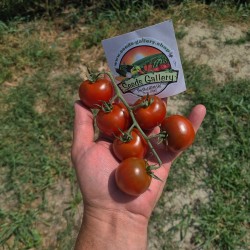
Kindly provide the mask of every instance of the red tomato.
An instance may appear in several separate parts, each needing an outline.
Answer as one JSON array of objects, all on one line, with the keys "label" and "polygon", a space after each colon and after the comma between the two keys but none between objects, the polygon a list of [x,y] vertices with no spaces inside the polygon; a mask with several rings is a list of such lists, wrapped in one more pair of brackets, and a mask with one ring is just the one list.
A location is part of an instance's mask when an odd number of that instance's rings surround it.
[{"label": "red tomato", "polygon": [[[140,104],[145,101],[150,105],[140,106],[134,109],[134,115],[138,123],[143,130],[150,130],[157,126],[161,124],[161,123],[164,119],[166,115],[166,108],[165,104],[163,100],[156,96],[144,96],[136,101],[134,105],[135,106],[139,105]],[[149,104],[151,99],[154,101],[150,104]]]},{"label": "red tomato", "polygon": [[122,107],[118,104],[115,103],[111,105],[109,110],[105,110],[104,108],[100,109],[96,117],[96,123],[99,129],[105,134],[109,136],[117,135],[121,134],[120,130],[125,132],[128,128],[128,124],[127,117]]},{"label": "red tomato", "polygon": [[152,71],[153,67],[152,63],[151,65],[150,63],[148,66],[148,71]]},{"label": "red tomato", "polygon": [[118,102],[117,104],[122,110],[123,111],[126,118],[126,122],[128,122],[124,125],[128,128],[132,125],[132,119],[129,112],[127,108],[122,102]]},{"label": "red tomato", "polygon": [[112,148],[115,155],[121,161],[127,158],[133,157],[142,158],[146,155],[148,149],[148,145],[147,142],[140,133],[137,129],[133,129],[129,135],[125,133],[124,135],[119,138],[115,138],[114,142],[113,140]]},{"label": "red tomato", "polygon": [[128,158],[121,162],[115,172],[115,177],[116,183],[119,188],[119,189],[128,194],[133,196],[137,196],[143,193],[147,190],[150,185],[152,177],[148,174],[147,169],[147,164],[145,160],[134,157],[130,158]]},{"label": "red tomato", "polygon": [[113,89],[112,83],[108,79],[100,78],[93,82],[86,80],[82,82],[79,88],[79,95],[80,99],[83,103],[85,105],[89,108],[97,108],[97,105],[102,105],[103,101],[108,102],[112,97],[114,92]]},{"label": "red tomato", "polygon": [[162,131],[166,131],[167,135],[166,142],[169,149],[174,152],[179,152],[189,147],[193,142],[195,138],[195,132],[192,124],[188,119],[183,116],[179,115],[173,115],[163,120],[161,125],[161,129]]},{"label": "red tomato", "polygon": [[143,65],[145,66],[143,67],[146,72],[148,72],[152,71],[153,67],[152,64],[145,64],[147,65]]},{"label": "red tomato", "polygon": [[156,67],[154,68],[153,69],[154,72],[159,72],[161,70],[160,67]]},{"label": "red tomato", "polygon": [[171,65],[168,63],[163,64],[159,65],[160,70],[163,70],[161,71],[171,68]]},{"label": "red tomato", "polygon": [[143,65],[145,66],[143,67],[146,72],[148,71],[148,66],[147,65]]}]

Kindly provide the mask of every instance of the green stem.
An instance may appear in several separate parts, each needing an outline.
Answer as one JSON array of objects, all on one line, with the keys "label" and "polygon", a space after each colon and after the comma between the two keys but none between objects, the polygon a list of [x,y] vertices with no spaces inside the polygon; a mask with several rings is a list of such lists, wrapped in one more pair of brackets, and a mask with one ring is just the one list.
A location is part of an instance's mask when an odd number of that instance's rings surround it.
[{"label": "green stem", "polygon": [[117,95],[120,100],[121,100],[128,110],[133,121],[133,125],[130,128],[130,130],[132,130],[134,126],[135,127],[139,130],[142,135],[147,142],[149,146],[149,147],[156,158],[160,166],[161,164],[162,166],[162,162],[160,158],[154,148],[150,141],[149,137],[146,135],[137,122],[131,108],[125,99],[121,94],[120,90],[115,82],[115,81],[111,73],[109,72],[105,72],[103,73],[99,73],[98,75],[102,74],[106,74],[110,77],[111,81],[116,93],[116,97]]},{"label": "green stem", "polygon": [[151,135],[150,134],[149,139],[156,138],[165,139],[167,136],[166,132],[161,131],[160,133]]},{"label": "green stem", "polygon": [[157,138],[159,137],[159,134],[154,134],[152,136],[151,134],[148,138],[150,139]]},{"label": "green stem", "polygon": [[134,122],[130,127],[127,132],[130,133],[131,133],[131,132],[135,126]]},{"label": "green stem", "polygon": [[116,95],[113,96],[110,101],[112,104],[118,97],[117,93]]}]

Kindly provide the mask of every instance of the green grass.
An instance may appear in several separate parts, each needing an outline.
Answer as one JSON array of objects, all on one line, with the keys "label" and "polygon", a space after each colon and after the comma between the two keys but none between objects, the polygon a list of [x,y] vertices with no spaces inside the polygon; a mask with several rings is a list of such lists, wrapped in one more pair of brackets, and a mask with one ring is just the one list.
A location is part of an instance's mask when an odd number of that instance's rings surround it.
[{"label": "green grass", "polygon": [[249,141],[250,133],[249,121],[250,115],[250,106],[248,101],[250,97],[250,92],[248,88],[250,80],[240,80],[227,83],[223,86],[204,93],[199,85],[194,86],[197,97],[193,99],[194,101],[204,103],[208,110],[206,118],[203,125],[203,130],[201,144],[206,144],[207,157],[203,159],[203,163],[206,168],[207,176],[204,180],[206,187],[212,191],[209,203],[201,206],[198,212],[199,217],[198,221],[199,225],[195,241],[208,250],[211,244],[216,246],[220,249],[231,249],[246,248],[248,243],[246,237],[248,232],[249,214],[249,195],[250,181],[248,173],[249,163],[249,149],[250,145]]},{"label": "green grass", "polygon": [[[13,245],[11,247],[12,249],[16,249],[20,247],[27,249],[39,246],[41,239],[40,235],[34,227],[30,227],[30,226],[37,218],[37,211],[14,212],[10,212],[0,211],[0,219],[3,219],[3,221],[9,221],[7,222],[3,222],[3,224],[1,224],[0,243],[1,245],[5,243],[7,239],[8,239],[13,236],[15,237]],[[20,244],[21,241],[21,246]]]},{"label": "green grass", "polygon": [[[170,16],[177,22],[181,17],[185,17],[183,22],[205,19],[209,22],[235,19],[241,22],[248,22],[242,14],[247,13],[247,9],[220,9],[217,13],[215,8],[188,1],[179,6],[171,6],[166,10],[154,9],[146,3],[143,8],[134,7],[113,11],[108,10],[101,13],[89,12],[84,24],[87,29],[82,31],[73,28],[83,21],[78,11],[67,18],[67,31],[61,26],[54,26],[50,20],[45,24],[38,21],[28,22],[18,20],[8,23],[0,22],[0,82],[1,92],[0,157],[1,161],[0,170],[0,246],[4,249],[42,249],[43,242],[48,240],[44,230],[55,234],[55,240],[48,249],[70,249],[73,244],[77,225],[72,218],[76,215],[81,199],[70,160],[70,150],[72,138],[73,110],[73,103],[77,96],[77,90],[81,79],[77,69],[81,62],[81,54],[94,45],[98,47],[102,39],[161,21]],[[199,132],[194,145],[176,161],[172,169],[162,197],[154,212],[150,222],[150,241],[159,249],[179,249],[180,243],[176,237],[183,241],[192,228],[192,243],[203,249],[245,249],[247,245],[247,232],[249,235],[249,199],[248,195],[249,185],[249,118],[249,80],[228,81],[222,86],[215,85],[211,76],[211,70],[205,65],[198,66],[194,63],[183,59],[183,63],[188,89],[184,94],[178,95],[179,99],[190,100],[190,106],[186,106],[182,112],[187,115],[191,106],[201,102],[207,106],[207,116]],[[63,202],[62,214],[54,214],[48,194],[50,192],[55,200],[56,187],[61,180],[71,182],[70,197]],[[206,200],[198,199],[191,203],[186,203],[176,209],[175,198],[180,194],[184,195],[203,189],[209,195]],[[226,41],[226,44],[239,45],[249,41],[248,35],[239,39]],[[97,56],[96,61],[87,63],[96,68],[104,58]],[[181,28],[175,35],[180,41],[187,33]],[[48,41],[42,34],[54,34],[54,38]],[[68,32],[72,32],[67,39],[63,36]],[[65,225],[56,230],[56,225]]]},{"label": "green grass", "polygon": [[239,45],[244,44],[250,41],[250,29],[245,35],[237,39],[227,39],[225,42],[226,45]]},{"label": "green grass", "polygon": [[[12,249],[16,249],[38,247],[40,242],[40,236],[36,229],[36,222],[40,220],[42,213],[48,209],[48,204],[46,200],[46,190],[50,189],[59,178],[70,178],[74,184],[74,176],[73,171],[70,167],[69,153],[70,153],[71,136],[73,120],[73,101],[72,97],[78,85],[80,78],[76,75],[61,75],[59,79],[53,78],[49,81],[48,74],[45,70],[25,79],[17,86],[8,91],[8,94],[1,96],[2,102],[8,104],[4,112],[2,112],[1,135],[1,167],[5,174],[3,180],[0,191],[0,195],[6,194],[10,196],[11,200],[15,200],[15,207],[8,209],[0,209],[1,213],[0,220],[3,227],[0,231],[0,244],[6,245],[11,236],[15,238],[14,244]],[[6,206],[8,207],[9,200],[6,199]],[[30,209],[30,204],[34,204],[34,208]]]}]

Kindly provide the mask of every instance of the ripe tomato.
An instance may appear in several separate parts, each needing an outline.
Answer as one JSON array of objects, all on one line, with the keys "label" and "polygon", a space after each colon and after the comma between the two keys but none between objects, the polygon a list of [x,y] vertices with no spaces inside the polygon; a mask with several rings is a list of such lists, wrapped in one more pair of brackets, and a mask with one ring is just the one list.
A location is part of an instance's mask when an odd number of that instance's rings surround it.
[{"label": "ripe tomato", "polygon": [[160,67],[156,67],[154,68],[153,69],[154,72],[159,72],[161,70]]},{"label": "ripe tomato", "polygon": [[150,185],[152,177],[147,173],[147,164],[145,160],[134,157],[131,157],[126,159],[122,161],[118,167],[115,172],[115,177],[116,183],[119,188],[119,189],[128,194],[133,196],[137,196],[143,193],[147,190]]},{"label": "ripe tomato", "polygon": [[125,134],[119,138],[115,138],[112,145],[112,148],[115,155],[121,161],[127,158],[134,157],[140,158],[144,158],[148,150],[148,146],[147,142],[140,133],[137,129],[133,129],[130,134]]},{"label": "ripe tomato", "polygon": [[132,124],[132,119],[129,112],[127,108],[122,102],[118,102],[117,104],[122,110],[123,111],[126,118],[126,120],[127,124],[125,126],[129,128]]},{"label": "ripe tomato", "polygon": [[171,65],[168,63],[164,63],[160,65],[159,66],[160,70],[163,70],[161,71],[171,68]]},{"label": "ripe tomato", "polygon": [[161,125],[161,129],[162,131],[166,131],[167,135],[166,142],[169,149],[174,152],[179,152],[189,147],[193,142],[195,138],[195,132],[191,122],[186,118],[184,116],[178,115],[173,115],[163,120]]},{"label": "ripe tomato", "polygon": [[111,104],[107,104],[109,108],[105,110],[105,109],[106,108],[102,107],[97,114],[96,119],[96,123],[99,129],[105,134],[109,136],[117,135],[121,134],[120,130],[125,132],[128,128],[129,123],[128,123],[126,114],[123,110],[123,108],[118,104],[115,103]]},{"label": "ripe tomato", "polygon": [[146,72],[148,72],[152,71],[153,67],[152,64],[146,64],[148,65],[144,65],[144,67],[143,67]]},{"label": "ripe tomato", "polygon": [[[161,123],[164,119],[166,115],[166,108],[165,104],[163,100],[156,96],[144,96],[136,101],[133,106],[136,106],[143,103],[143,102],[147,102],[148,104],[149,105],[139,106],[133,110],[134,114],[134,115],[138,123],[143,130],[150,130],[157,126],[161,124]],[[151,104],[150,100],[153,100]]]},{"label": "ripe tomato", "polygon": [[91,80],[86,80],[82,82],[79,88],[79,96],[81,101],[89,108],[97,108],[97,105],[102,105],[103,101],[104,101],[108,102],[112,97],[114,92],[113,89],[112,83],[108,79],[100,78],[93,82],[89,81]]}]

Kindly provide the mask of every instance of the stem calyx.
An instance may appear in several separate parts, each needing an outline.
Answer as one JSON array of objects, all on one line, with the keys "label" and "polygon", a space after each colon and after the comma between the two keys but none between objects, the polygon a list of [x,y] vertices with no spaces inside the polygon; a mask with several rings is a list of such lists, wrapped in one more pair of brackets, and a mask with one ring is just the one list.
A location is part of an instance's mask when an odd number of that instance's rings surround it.
[{"label": "stem calyx", "polygon": [[106,102],[104,101],[101,107],[102,111],[106,113],[108,113],[112,111],[113,109],[113,104],[110,102]]},{"label": "stem calyx", "polygon": [[156,170],[156,169],[160,168],[160,166],[152,165],[147,165],[146,168],[146,172],[153,178],[157,180],[162,181],[159,177],[154,174],[152,170]]},{"label": "stem calyx", "polygon": [[124,143],[130,142],[133,138],[132,134],[130,133],[132,132],[126,131],[128,132],[124,132],[120,130],[121,132],[121,136],[118,137],[119,140]]}]

